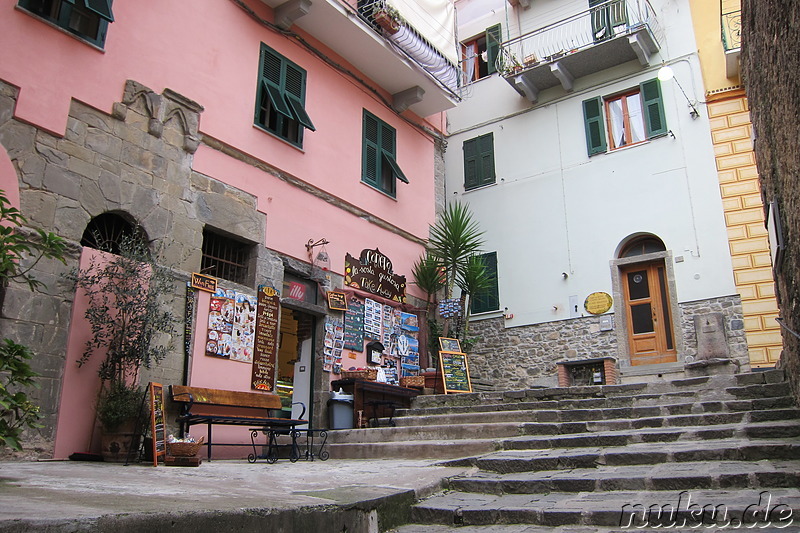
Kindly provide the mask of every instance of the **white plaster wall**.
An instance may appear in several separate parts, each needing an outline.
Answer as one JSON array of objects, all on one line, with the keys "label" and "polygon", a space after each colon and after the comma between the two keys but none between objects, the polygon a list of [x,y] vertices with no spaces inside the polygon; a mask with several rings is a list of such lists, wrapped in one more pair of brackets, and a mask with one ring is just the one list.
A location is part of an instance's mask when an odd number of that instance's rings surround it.
[{"label": "white plaster wall", "polygon": [[[640,145],[588,157],[581,101],[594,96],[613,94],[655,77],[662,58],[656,55],[647,69],[634,62],[576,82],[573,94],[554,89],[541,105],[532,105],[497,74],[473,84],[463,104],[448,113],[449,136],[446,157],[447,197],[468,202],[486,233],[486,251],[497,251],[500,305],[514,315],[505,325],[518,326],[569,318],[569,296],[577,296],[581,304],[588,294],[598,291],[612,293],[610,263],[622,241],[634,233],[652,233],[661,238],[674,256],[684,259],[674,264],[678,301],[683,302],[736,294],[706,109],[699,104],[700,118],[691,119],[686,99],[674,82],[662,83],[666,120],[674,136],[660,137]],[[672,63],[675,75],[692,100],[703,91],[686,0],[653,1],[668,38],[662,49],[663,59]],[[496,184],[468,192],[463,191],[463,141],[491,131],[495,136]],[[563,19],[563,4],[584,10],[582,1],[535,0],[522,18],[549,9]],[[495,19],[479,18],[483,28],[499,21],[500,13],[494,13]]]}]

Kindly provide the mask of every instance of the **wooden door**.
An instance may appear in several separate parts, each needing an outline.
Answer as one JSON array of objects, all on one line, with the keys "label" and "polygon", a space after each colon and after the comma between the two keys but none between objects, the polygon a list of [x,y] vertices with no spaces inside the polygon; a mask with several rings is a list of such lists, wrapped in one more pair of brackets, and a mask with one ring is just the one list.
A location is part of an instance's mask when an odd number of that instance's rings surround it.
[{"label": "wooden door", "polygon": [[663,261],[625,266],[621,271],[621,279],[624,292],[631,366],[674,362],[678,360],[674,341],[674,328],[671,320],[670,303],[665,265]]}]

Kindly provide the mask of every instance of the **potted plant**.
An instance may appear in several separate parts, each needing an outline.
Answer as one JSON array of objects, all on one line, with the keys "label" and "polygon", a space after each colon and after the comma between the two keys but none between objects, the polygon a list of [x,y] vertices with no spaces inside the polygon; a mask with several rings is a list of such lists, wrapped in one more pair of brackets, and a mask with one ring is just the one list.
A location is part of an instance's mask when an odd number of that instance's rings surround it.
[{"label": "potted plant", "polygon": [[87,268],[73,271],[71,276],[77,287],[82,290],[89,302],[85,315],[92,334],[78,363],[82,365],[97,354],[103,357],[99,370],[101,388],[97,408],[97,416],[103,432],[103,456],[108,460],[126,460],[128,447],[138,445],[133,434],[137,418],[143,415],[144,395],[138,384],[140,369],[149,367],[165,358],[170,342],[162,342],[175,332],[175,318],[171,310],[165,307],[163,299],[173,292],[173,280],[168,269],[156,264],[150,255],[146,242],[139,233],[122,237],[118,244],[118,254],[103,254],[93,259]]},{"label": "potted plant", "polygon": [[401,18],[398,10],[386,2],[377,2],[373,9],[373,17],[376,23],[387,32],[391,34],[397,33],[399,31]]}]

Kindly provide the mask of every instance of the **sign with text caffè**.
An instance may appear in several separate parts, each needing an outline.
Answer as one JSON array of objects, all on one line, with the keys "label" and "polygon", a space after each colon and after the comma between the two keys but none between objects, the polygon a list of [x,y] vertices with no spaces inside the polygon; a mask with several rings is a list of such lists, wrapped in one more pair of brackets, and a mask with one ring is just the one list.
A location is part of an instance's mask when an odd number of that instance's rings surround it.
[{"label": "sign with text caff\u00e8", "polygon": [[388,257],[376,249],[363,249],[358,259],[347,253],[345,259],[345,286],[356,288],[399,303],[405,303],[406,277],[394,274],[392,264]]}]

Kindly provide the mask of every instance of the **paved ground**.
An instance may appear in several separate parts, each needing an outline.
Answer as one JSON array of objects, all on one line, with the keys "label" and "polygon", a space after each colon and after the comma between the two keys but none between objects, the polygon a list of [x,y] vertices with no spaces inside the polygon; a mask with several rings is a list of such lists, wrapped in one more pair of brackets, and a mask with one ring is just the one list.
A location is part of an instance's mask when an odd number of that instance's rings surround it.
[{"label": "paved ground", "polygon": [[199,467],[173,467],[66,461],[32,462],[0,462],[0,531],[114,531],[118,533],[129,531],[201,532],[205,531],[332,532],[377,532],[377,520],[384,527],[403,523],[407,518],[407,507],[415,497],[425,496],[438,489],[443,478],[464,472],[466,468],[440,467],[430,460],[332,460],[266,463],[250,464],[243,460],[205,462]]}]

